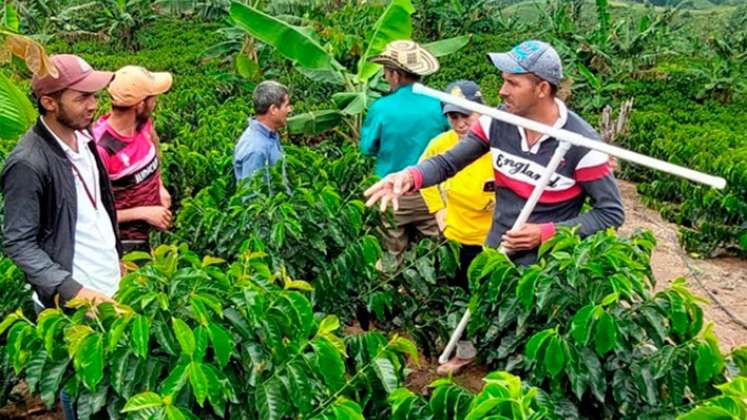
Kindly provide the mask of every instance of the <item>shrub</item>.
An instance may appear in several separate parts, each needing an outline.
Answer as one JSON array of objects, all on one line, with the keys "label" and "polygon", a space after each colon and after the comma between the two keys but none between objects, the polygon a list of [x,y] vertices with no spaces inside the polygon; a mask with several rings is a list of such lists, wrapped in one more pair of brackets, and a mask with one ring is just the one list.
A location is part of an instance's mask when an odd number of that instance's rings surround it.
[{"label": "shrub", "polygon": [[73,312],[50,308],[40,314],[36,324],[20,313],[11,314],[0,325],[0,334],[7,330],[8,356],[16,372],[24,378],[32,392],[38,392],[48,407],[52,405],[62,387],[78,402],[77,414],[83,420],[104,409],[110,418],[137,417],[221,418],[225,416],[269,419],[304,414],[309,417],[346,418],[347,412],[360,418],[365,410],[381,416],[386,394],[397,387],[403,374],[405,353],[418,357],[413,344],[399,336],[387,341],[379,332],[343,339],[334,333],[340,325],[336,317],[315,314],[303,291],[311,290],[307,283],[291,280],[285,274],[272,275],[259,253],[245,252],[227,268],[219,258],[200,257],[183,247],[161,246],[151,254],[131,253],[127,260],[146,260],[150,262],[125,277],[116,296],[118,303],[95,306],[81,301],[70,302]]},{"label": "shrub", "polygon": [[618,239],[613,232],[601,232],[582,241],[572,231],[564,229],[540,248],[542,259],[539,264],[521,268],[515,267],[503,254],[488,250],[476,258],[469,270],[470,284],[473,294],[470,304],[474,314],[469,327],[470,337],[476,337],[481,354],[485,354],[489,365],[516,373],[533,385],[543,388],[555,402],[555,415],[562,417],[576,416],[631,417],[666,415],[677,412],[684,404],[713,396],[712,385],[723,381],[724,360],[711,326],[703,328],[702,301],[687,290],[682,279],[674,281],[670,287],[654,294],[649,255],[655,243],[650,233],[637,233],[626,239]]}]

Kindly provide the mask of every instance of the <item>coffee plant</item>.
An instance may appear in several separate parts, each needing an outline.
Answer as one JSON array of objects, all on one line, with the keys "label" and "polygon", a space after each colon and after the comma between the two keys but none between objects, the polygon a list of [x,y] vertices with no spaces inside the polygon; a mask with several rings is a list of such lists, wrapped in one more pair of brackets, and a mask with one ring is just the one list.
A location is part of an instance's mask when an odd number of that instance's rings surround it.
[{"label": "coffee plant", "polygon": [[538,388],[524,386],[519,377],[503,371],[497,371],[489,374],[483,379],[484,385],[479,393],[475,394],[455,384],[449,379],[440,379],[431,384],[431,396],[429,402],[405,388],[399,389],[391,394],[389,398],[392,405],[392,419],[400,420],[417,419],[430,420],[465,419],[473,420],[482,419],[509,419],[524,420],[550,418]]},{"label": "coffee plant", "polygon": [[486,355],[489,365],[517,373],[531,384],[541,387],[560,403],[555,414],[561,416],[651,416],[676,412],[688,402],[710,397],[714,392],[712,385],[723,381],[724,359],[710,325],[704,328],[702,301],[686,288],[683,279],[675,280],[670,287],[653,294],[654,281],[649,261],[655,242],[650,232],[639,232],[626,239],[618,239],[613,232],[601,232],[583,241],[569,229],[563,229],[540,248],[541,260],[539,264],[524,268],[515,267],[504,255],[494,251],[486,251],[470,266],[469,275],[473,293],[470,305],[474,312],[469,328],[470,337],[477,338],[480,353]]},{"label": "coffee plant", "polygon": [[316,314],[304,293],[312,289],[308,283],[290,279],[285,273],[271,274],[262,254],[246,251],[232,264],[225,266],[222,260],[211,257],[200,258],[184,246],[161,246],[150,254],[131,253],[127,261],[145,260],[149,263],[125,276],[116,297],[118,303],[95,306],[83,301],[71,301],[72,310],[46,309],[34,322],[18,311],[3,320],[0,331],[7,331],[8,356],[15,371],[24,378],[30,390],[38,392],[47,406],[51,406],[62,388],[77,400],[78,416],[84,420],[103,410],[111,418],[224,418],[278,418],[288,416],[310,418],[360,418],[368,409],[373,417],[384,415],[386,395],[398,387],[404,371],[405,353],[417,360],[417,352],[412,342],[396,336],[389,340],[374,332],[344,339],[334,333],[340,325],[336,317]]},{"label": "coffee plant", "polygon": [[[347,145],[339,147],[322,142],[315,152],[304,148],[288,147],[286,169],[279,165],[267,174],[261,174],[231,192],[230,181],[220,178],[192,199],[185,200],[177,220],[175,232],[161,240],[166,241],[186,241],[197,251],[230,259],[244,246],[267,254],[273,269],[283,268],[292,276],[310,280],[315,289],[312,298],[316,309],[333,311],[345,321],[358,319],[365,329],[373,319],[380,328],[405,331],[416,339],[426,354],[434,353],[436,345],[454,324],[454,319],[444,319],[441,315],[446,307],[459,311],[467,299],[461,291],[439,286],[455,271],[458,251],[454,246],[436,241],[423,241],[406,251],[402,265],[398,265],[381,249],[376,228],[380,222],[377,213],[366,210],[360,199],[363,185],[367,185],[370,165]],[[375,268],[378,260],[382,260],[382,269]]]}]

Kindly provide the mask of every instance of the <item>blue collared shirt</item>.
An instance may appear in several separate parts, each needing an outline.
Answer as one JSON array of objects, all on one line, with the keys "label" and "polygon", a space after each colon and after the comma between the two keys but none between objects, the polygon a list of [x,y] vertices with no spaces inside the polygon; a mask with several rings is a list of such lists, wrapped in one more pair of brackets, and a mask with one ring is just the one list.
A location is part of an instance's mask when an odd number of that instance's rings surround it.
[{"label": "blue collared shirt", "polygon": [[279,134],[275,131],[270,130],[267,126],[253,118],[250,118],[248,127],[241,136],[234,149],[233,163],[234,173],[237,181],[251,176],[257,171],[263,168],[272,166],[283,157],[283,151],[280,141]]}]

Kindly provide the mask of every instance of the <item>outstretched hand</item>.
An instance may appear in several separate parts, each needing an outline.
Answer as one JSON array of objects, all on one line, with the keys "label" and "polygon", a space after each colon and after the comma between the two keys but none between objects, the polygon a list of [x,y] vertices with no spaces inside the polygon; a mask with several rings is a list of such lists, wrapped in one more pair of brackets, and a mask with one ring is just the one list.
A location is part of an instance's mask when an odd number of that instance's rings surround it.
[{"label": "outstretched hand", "polygon": [[387,176],[373,185],[364,192],[364,196],[368,198],[365,206],[372,207],[376,202],[380,200],[380,212],[386,211],[387,206],[391,201],[395,211],[399,210],[399,197],[413,189],[414,185],[414,180],[412,174],[406,169],[399,172],[387,175]]}]

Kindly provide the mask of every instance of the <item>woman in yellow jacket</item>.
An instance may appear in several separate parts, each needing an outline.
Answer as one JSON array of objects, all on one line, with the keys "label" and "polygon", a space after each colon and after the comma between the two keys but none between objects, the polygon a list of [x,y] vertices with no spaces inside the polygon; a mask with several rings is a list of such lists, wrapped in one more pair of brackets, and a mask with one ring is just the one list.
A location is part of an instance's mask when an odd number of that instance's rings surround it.
[{"label": "woman in yellow jacket", "polygon": [[[446,238],[461,244],[460,265],[452,284],[468,290],[467,270],[471,262],[481,251],[492,222],[493,209],[495,205],[494,176],[489,152],[459,172],[453,177],[439,185],[423,189],[421,193],[430,213],[435,214],[438,225]],[[452,129],[432,139],[421,157],[421,161],[445,152],[455,146],[477,120],[480,115],[451,104],[444,104],[443,112],[447,117]],[[445,92],[477,102],[483,102],[479,87],[475,82],[464,80],[451,83]]]},{"label": "woman in yellow jacket", "polygon": [[[491,225],[495,202],[495,183],[490,154],[489,152],[441,184],[420,190],[430,213],[435,215],[439,228],[446,238],[461,244],[459,267],[454,278],[449,281],[449,285],[462,287],[466,292],[469,288],[467,274],[468,268],[473,259],[481,252]],[[443,153],[454,147],[478,120],[479,115],[451,104],[444,104],[442,112],[446,115],[452,129],[432,139],[421,157],[421,161]],[[439,375],[455,374],[474,359],[476,351],[471,341],[463,340],[457,344],[457,356],[437,369]],[[446,90],[450,94],[463,97],[471,101],[484,102],[476,82],[461,80],[449,85]]]}]

